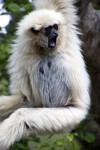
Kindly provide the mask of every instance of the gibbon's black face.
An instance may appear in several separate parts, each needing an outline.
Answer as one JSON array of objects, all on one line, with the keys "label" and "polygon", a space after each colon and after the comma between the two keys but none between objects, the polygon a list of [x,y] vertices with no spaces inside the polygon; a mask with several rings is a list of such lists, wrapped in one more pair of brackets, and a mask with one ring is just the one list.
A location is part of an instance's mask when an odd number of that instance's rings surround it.
[{"label": "gibbon's black face", "polygon": [[51,49],[56,47],[56,43],[58,35],[58,25],[56,24],[52,25],[50,25],[44,28],[45,35],[48,39],[48,48]]},{"label": "gibbon's black face", "polygon": [[40,29],[41,30],[36,30],[33,28],[31,28],[31,31],[37,36],[35,37],[39,40],[37,40],[39,45],[42,47],[43,46],[44,48],[44,46],[49,49],[54,49],[56,46],[58,34],[58,24],[52,24],[54,25],[49,25],[42,28],[42,30]]}]

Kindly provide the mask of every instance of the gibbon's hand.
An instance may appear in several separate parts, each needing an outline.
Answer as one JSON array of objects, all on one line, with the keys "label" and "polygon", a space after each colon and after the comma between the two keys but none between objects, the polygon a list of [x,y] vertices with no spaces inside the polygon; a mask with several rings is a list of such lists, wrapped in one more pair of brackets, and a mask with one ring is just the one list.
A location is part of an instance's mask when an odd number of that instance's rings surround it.
[{"label": "gibbon's hand", "polygon": [[33,107],[33,103],[28,101],[26,97],[25,96],[21,97],[23,96],[18,96],[14,95],[12,96],[0,96],[0,121],[2,121],[6,118],[17,109],[19,108],[23,108],[24,106],[24,108],[27,107]]}]

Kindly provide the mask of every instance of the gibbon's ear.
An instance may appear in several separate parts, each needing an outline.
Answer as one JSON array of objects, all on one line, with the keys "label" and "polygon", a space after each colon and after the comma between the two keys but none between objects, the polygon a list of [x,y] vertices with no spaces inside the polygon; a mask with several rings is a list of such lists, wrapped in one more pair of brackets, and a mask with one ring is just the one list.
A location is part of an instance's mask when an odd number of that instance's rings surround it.
[{"label": "gibbon's ear", "polygon": [[31,27],[31,31],[37,35],[38,34],[42,27],[42,25],[41,24],[37,24],[33,27]]},{"label": "gibbon's ear", "polygon": [[39,32],[39,30],[35,30],[34,27],[31,27],[31,32],[33,32],[36,36]]}]

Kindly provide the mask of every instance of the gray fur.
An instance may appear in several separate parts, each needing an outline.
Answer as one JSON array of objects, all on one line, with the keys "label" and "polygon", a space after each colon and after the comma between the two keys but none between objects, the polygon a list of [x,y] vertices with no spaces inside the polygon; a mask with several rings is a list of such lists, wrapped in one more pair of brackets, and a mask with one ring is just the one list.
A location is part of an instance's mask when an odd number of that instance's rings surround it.
[{"label": "gray fur", "polygon": [[59,66],[55,59],[55,57],[51,57],[45,56],[40,62],[38,66],[37,70],[35,74],[35,79],[38,81],[36,81],[39,94],[41,100],[43,104],[43,106],[48,107],[59,107],[64,106],[67,100],[70,95],[70,88],[69,84],[68,79],[66,81],[65,77],[66,79],[65,69]]}]

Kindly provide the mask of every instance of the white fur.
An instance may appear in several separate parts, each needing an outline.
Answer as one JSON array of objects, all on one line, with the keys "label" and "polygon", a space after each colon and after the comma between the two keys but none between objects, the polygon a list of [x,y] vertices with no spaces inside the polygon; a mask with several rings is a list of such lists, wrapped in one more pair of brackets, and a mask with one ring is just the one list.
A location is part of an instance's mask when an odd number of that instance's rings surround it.
[{"label": "white fur", "polygon": [[[14,113],[0,125],[0,149],[4,150],[7,148],[16,141],[24,137],[31,135],[50,133],[56,133],[65,132],[71,129],[80,122],[80,120],[84,119],[85,115],[86,115],[86,111],[82,110],[83,109],[71,108],[68,109],[64,108],[42,108],[35,109],[37,108],[31,109],[33,108],[27,109],[28,108],[23,108],[18,110]],[[25,123],[29,126],[29,129],[26,128]]]},{"label": "white fur", "polygon": [[[90,84],[89,77],[86,70],[83,58],[80,51],[81,51],[80,47],[81,43],[77,35],[77,30],[75,26],[74,26],[77,22],[76,10],[72,4],[74,0],[36,0],[35,3],[36,8],[39,9],[31,13],[24,18],[19,24],[17,35],[18,37],[13,46],[12,51],[12,55],[10,59],[10,67],[9,71],[11,75],[11,90],[13,94],[21,96],[26,96],[29,101],[33,101],[33,105],[36,107],[41,107],[42,105],[37,91],[36,82],[33,75],[37,67],[41,60],[41,56],[37,55],[34,51],[37,49],[32,41],[40,39],[30,39],[32,38],[28,32],[28,31],[32,25],[36,29],[41,29],[44,25],[57,22],[59,23],[61,28],[59,32],[60,34],[57,50],[49,55],[56,57],[58,64],[66,68],[64,72],[68,72],[71,84],[72,99],[74,104],[74,107],[50,108],[21,108],[13,113],[10,117],[3,121],[0,125],[0,150],[6,150],[12,144],[16,141],[21,139],[22,137],[37,134],[63,132],[69,131],[70,130],[86,117],[90,105],[89,88]],[[35,100],[33,97],[34,94]],[[26,127],[29,126],[29,128]],[[31,45],[30,43],[31,40]]]}]

